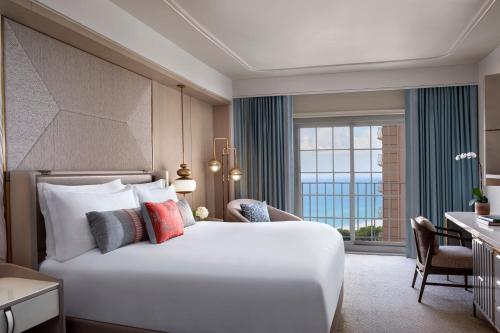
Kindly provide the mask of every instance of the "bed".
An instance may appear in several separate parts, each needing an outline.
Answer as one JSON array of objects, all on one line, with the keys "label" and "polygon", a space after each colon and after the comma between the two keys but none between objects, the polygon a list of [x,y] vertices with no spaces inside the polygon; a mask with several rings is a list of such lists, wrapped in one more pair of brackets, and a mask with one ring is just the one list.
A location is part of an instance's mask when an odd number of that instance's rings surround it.
[{"label": "bed", "polygon": [[[20,172],[11,174],[12,221],[17,220],[24,229],[32,245],[28,251],[20,245],[13,246],[13,259],[19,263],[23,262],[64,281],[65,310],[69,332],[152,332],[156,331],[176,333],[189,332],[297,332],[324,333],[334,331],[339,319],[343,293],[344,251],[342,237],[331,227],[317,223],[292,222],[247,224],[214,222],[201,222],[185,229],[185,234],[159,245],[142,242],[126,246],[103,255],[97,248],[64,262],[59,262],[52,259],[44,260],[42,228],[39,211],[23,212],[16,210],[16,199],[31,193],[36,203],[36,193],[33,189],[37,182],[56,182],[60,184],[82,184],[103,182],[117,176],[125,183],[151,181],[151,174],[61,175],[42,175],[34,173]],[[13,227],[13,243],[18,236]]]}]

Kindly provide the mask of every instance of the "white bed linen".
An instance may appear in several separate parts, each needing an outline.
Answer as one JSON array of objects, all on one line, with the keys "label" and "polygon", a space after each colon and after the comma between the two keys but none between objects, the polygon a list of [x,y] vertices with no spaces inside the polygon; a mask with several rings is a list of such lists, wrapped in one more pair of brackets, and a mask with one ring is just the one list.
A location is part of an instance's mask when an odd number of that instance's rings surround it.
[{"label": "white bed linen", "polygon": [[145,242],[129,245],[103,255],[97,248],[63,263],[48,259],[42,263],[40,271],[64,280],[64,291],[66,315],[93,320],[175,333],[192,332],[237,332],[242,333],[289,332],[328,333],[334,315],[344,276],[344,250],[342,238],[336,230],[327,225],[305,222],[241,223],[201,222],[186,229],[184,235],[158,245]]}]

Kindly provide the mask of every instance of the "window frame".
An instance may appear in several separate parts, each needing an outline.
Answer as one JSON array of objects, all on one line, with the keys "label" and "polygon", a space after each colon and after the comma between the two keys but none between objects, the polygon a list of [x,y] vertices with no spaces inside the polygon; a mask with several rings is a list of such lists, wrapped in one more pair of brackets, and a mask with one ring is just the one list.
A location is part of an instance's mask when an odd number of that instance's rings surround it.
[{"label": "window frame", "polygon": [[[300,146],[300,128],[306,128],[337,127],[349,127],[350,135],[350,148],[348,149],[350,157],[350,173],[352,178],[354,174],[354,151],[357,151],[354,147],[353,128],[359,126],[372,126],[397,125],[404,124],[405,119],[403,114],[398,114],[394,115],[384,115],[343,117],[301,118],[294,118],[294,162],[296,166],[294,171],[295,179],[295,194],[294,196],[295,210],[296,215],[302,216],[302,200]],[[402,244],[390,242],[357,240],[355,238],[355,205],[350,205],[350,231],[351,235],[350,240],[346,240],[346,249],[366,251],[366,245],[371,245],[370,247],[377,252],[394,252],[399,253],[402,249],[394,249],[405,246]],[[349,190],[349,196],[353,196],[354,190],[355,182],[351,180]],[[373,150],[370,144],[370,155]]]}]

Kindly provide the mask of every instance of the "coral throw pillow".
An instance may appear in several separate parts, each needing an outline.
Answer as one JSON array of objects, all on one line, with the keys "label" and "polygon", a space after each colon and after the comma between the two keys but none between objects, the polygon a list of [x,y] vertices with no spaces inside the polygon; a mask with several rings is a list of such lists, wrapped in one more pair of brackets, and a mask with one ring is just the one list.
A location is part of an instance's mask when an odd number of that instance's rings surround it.
[{"label": "coral throw pillow", "polygon": [[161,203],[146,202],[142,204],[142,214],[145,221],[147,233],[151,242],[159,244],[177,236],[183,235],[184,232],[183,219],[176,204],[172,199]]}]

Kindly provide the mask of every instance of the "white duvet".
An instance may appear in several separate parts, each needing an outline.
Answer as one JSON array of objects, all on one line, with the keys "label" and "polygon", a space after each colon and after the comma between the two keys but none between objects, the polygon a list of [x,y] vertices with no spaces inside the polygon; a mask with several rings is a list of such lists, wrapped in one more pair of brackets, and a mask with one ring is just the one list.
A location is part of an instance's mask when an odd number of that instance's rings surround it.
[{"label": "white duvet", "polygon": [[344,277],[344,248],[341,235],[332,227],[318,223],[296,222],[264,223],[233,223],[201,222],[186,229],[184,235],[158,245],[142,242],[127,246],[103,255],[96,249],[62,263],[49,259],[42,263],[40,271],[64,280],[64,291],[66,315],[81,318],[173,333],[224,332],[253,333],[278,332],[323,333],[329,332]]}]

